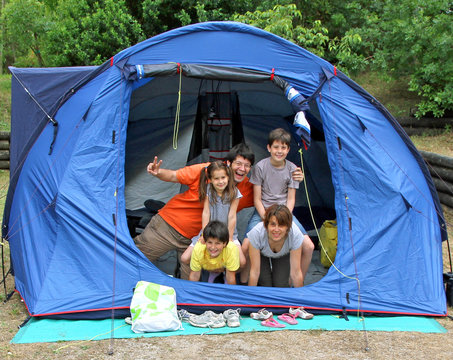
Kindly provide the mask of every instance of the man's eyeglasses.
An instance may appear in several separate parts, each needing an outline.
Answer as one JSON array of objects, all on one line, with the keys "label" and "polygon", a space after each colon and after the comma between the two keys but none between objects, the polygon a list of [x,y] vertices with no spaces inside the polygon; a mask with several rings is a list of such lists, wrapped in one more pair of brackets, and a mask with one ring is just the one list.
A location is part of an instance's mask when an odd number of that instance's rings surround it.
[{"label": "man's eyeglasses", "polygon": [[238,161],[233,161],[232,163],[236,166],[240,168],[243,167],[246,169],[250,169],[251,168],[251,164],[249,163],[245,163]]}]

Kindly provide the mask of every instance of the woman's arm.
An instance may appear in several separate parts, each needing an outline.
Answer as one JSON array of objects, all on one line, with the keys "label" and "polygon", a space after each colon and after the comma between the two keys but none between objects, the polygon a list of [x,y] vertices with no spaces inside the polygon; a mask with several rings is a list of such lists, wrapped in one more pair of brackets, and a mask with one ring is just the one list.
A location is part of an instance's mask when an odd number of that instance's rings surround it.
[{"label": "woman's arm", "polygon": [[253,191],[254,201],[254,205],[259,215],[260,215],[261,219],[264,219],[265,211],[265,210],[264,206],[262,202],[261,189],[261,185],[253,185]]},{"label": "woman's arm", "polygon": [[295,205],[296,191],[296,189],[294,188],[288,188],[287,196],[287,200],[286,205],[292,214]]},{"label": "woman's arm", "polygon": [[290,251],[290,277],[293,287],[302,287],[303,285],[303,280],[304,282],[303,275],[301,269],[301,255],[302,247],[301,245],[298,249]]},{"label": "woman's arm", "polygon": [[257,249],[249,242],[249,249],[250,267],[250,271],[248,285],[251,286],[257,286],[259,277],[260,275],[260,265],[261,255],[259,250]]},{"label": "woman's arm", "polygon": [[236,229],[237,216],[236,216],[238,204],[239,204],[239,199],[235,198],[231,203],[228,215],[228,222],[229,240],[233,242],[233,238],[235,227]]}]

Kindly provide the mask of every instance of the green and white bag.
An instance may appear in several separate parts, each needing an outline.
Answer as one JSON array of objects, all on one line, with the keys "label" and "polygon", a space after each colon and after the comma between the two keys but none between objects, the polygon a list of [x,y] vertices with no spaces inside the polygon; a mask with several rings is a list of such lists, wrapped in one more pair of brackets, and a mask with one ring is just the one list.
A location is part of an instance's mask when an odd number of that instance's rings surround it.
[{"label": "green and white bag", "polygon": [[132,321],[132,325],[131,329],[136,333],[170,331],[181,329],[182,325],[177,313],[176,298],[176,293],[174,289],[166,286],[144,281],[138,281],[135,288],[130,307]]}]

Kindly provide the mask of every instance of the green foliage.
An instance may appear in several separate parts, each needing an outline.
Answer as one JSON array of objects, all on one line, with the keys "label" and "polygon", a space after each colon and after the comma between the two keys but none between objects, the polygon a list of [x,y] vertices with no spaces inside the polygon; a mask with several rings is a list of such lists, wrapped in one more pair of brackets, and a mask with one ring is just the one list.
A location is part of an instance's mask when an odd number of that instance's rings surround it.
[{"label": "green foliage", "polygon": [[144,0],[140,2],[127,0],[8,0],[2,12],[0,24],[3,30],[0,51],[2,64],[20,66],[59,66],[100,64],[119,51],[141,40],[180,26],[199,22],[233,20],[257,26],[291,41],[324,58],[352,76],[368,68],[382,73],[384,78],[409,79],[408,88],[423,98],[418,105],[418,117],[429,112],[440,117],[446,109],[453,109],[453,18],[453,5],[451,0],[379,0],[371,2],[367,0],[236,0]]},{"label": "green foliage", "polygon": [[255,9],[261,2],[257,0],[238,0],[236,1],[224,0],[145,0],[142,3],[142,17],[139,21],[142,25],[143,30],[147,37],[161,33],[170,29],[198,22],[229,20],[235,12],[241,13],[250,10]]},{"label": "green foliage", "polygon": [[362,55],[356,51],[360,49],[361,43],[361,39],[360,35],[352,31],[348,32],[341,38],[338,37],[330,38],[328,28],[322,24],[321,20],[314,18],[318,13],[308,11],[303,13],[293,4],[286,5],[277,5],[271,9],[260,11],[248,12],[242,15],[236,14],[233,18],[234,20],[252,25],[273,33],[297,44],[315,54],[333,62],[342,67],[345,72],[349,70],[356,71],[362,70],[367,63]]},{"label": "green foliage", "polygon": [[305,27],[299,24],[302,20],[302,15],[294,3],[287,5],[277,5],[272,9],[261,11],[257,10],[253,12],[247,12],[243,15],[237,14],[232,18],[237,21],[255,26],[275,34],[295,43],[320,56],[324,55],[326,43],[328,42],[327,29],[323,27],[320,21],[315,21],[312,27]]},{"label": "green foliage", "polygon": [[10,53],[17,53],[19,62],[28,57],[31,51],[39,66],[46,66],[41,52],[45,42],[45,35],[49,24],[49,20],[46,14],[44,5],[39,0],[14,0],[5,5],[1,15],[1,23],[7,36],[7,40],[4,44],[4,50],[8,48]]},{"label": "green foliage", "polygon": [[[10,129],[11,103],[11,75],[0,75],[0,131],[9,131]],[[0,172],[0,180],[1,178],[1,170]],[[0,201],[0,209],[1,207],[1,199]]]},{"label": "green foliage", "polygon": [[410,75],[410,89],[423,97],[418,106],[418,117],[430,112],[437,116],[442,116],[446,109],[453,109],[453,46],[453,39],[451,35],[453,31],[453,4],[447,0],[388,0],[380,2],[382,6],[371,11],[367,11],[366,22],[359,31],[366,44],[364,48],[372,60],[373,67],[395,78]]},{"label": "green foliage", "polygon": [[101,64],[113,55],[125,48],[130,46],[143,39],[143,35],[140,26],[129,13],[124,1],[120,0],[104,0],[95,2],[84,0],[60,0],[55,11],[58,16],[53,22],[48,32],[47,53],[53,66],[85,65]]}]

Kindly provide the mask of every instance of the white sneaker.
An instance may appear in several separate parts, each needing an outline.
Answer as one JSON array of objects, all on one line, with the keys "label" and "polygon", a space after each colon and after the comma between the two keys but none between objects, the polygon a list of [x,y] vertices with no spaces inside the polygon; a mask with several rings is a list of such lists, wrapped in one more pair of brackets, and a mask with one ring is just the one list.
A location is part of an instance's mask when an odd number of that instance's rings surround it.
[{"label": "white sneaker", "polygon": [[299,308],[289,308],[289,312],[290,314],[296,316],[294,317],[299,317],[305,320],[308,320],[313,318],[314,316],[313,314],[309,313],[302,307],[297,307]]},{"label": "white sneaker", "polygon": [[235,310],[231,309],[224,311],[223,316],[227,323],[228,327],[239,327],[240,325],[240,308],[239,308]]},{"label": "white sneaker", "polygon": [[266,320],[273,316],[273,313],[264,308],[262,309],[261,309],[257,312],[252,312],[250,315],[251,318],[257,320]]},{"label": "white sneaker", "polygon": [[194,315],[196,314],[193,314],[184,309],[181,309],[177,311],[179,319],[182,321],[187,322],[189,321],[190,316]]},{"label": "white sneaker", "polygon": [[192,315],[190,316],[188,321],[192,326],[205,328],[209,327],[210,328],[217,328],[224,327],[225,325],[225,320],[223,316],[223,314],[217,314],[211,311],[207,311],[200,315]]}]

